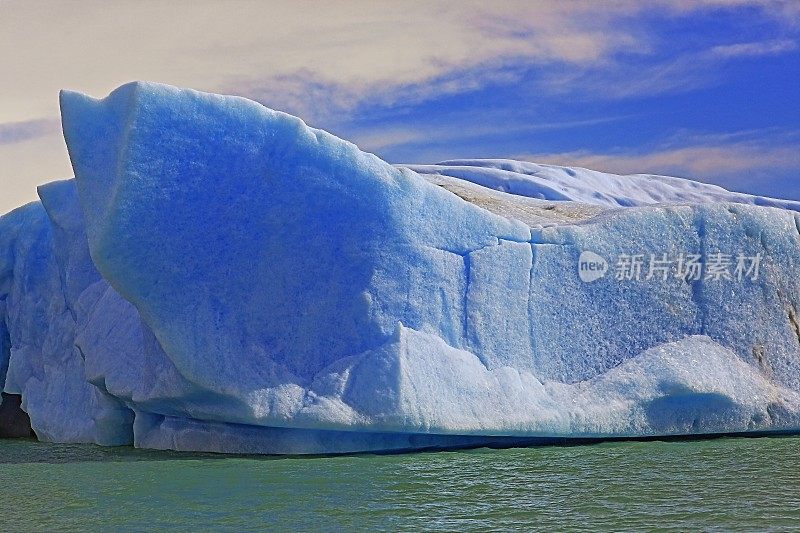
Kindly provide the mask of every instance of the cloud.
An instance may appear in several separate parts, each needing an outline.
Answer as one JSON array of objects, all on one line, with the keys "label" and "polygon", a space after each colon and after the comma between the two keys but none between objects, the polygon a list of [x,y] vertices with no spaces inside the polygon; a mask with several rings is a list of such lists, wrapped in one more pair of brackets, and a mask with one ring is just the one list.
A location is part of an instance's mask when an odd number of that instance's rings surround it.
[{"label": "cloud", "polygon": [[714,84],[721,80],[723,66],[729,62],[749,58],[777,55],[792,52],[798,49],[797,42],[789,38],[762,41],[719,45],[677,54],[664,59],[651,58],[617,61],[603,65],[599,68],[589,67],[582,69],[563,69],[555,73],[546,72],[539,81],[540,85],[551,94],[576,94],[589,99],[622,99],[634,97],[648,97],[672,93],[683,93]]},{"label": "cloud", "polygon": [[655,174],[693,176],[723,176],[766,167],[794,168],[800,165],[799,146],[771,147],[756,146],[748,144],[735,144],[724,146],[690,146],[652,151],[643,153],[597,153],[578,151],[560,153],[522,154],[519,159],[555,164],[581,167],[621,174]]},{"label": "cloud", "polygon": [[[448,39],[450,45],[463,41],[479,41],[482,48],[464,55],[442,53],[449,48],[417,43],[418,60],[431,60],[424,68],[416,68],[412,77],[400,75],[355,83],[322,74],[311,67],[285,76],[243,77],[231,82],[225,89],[273,106],[284,108],[313,120],[326,121],[332,115],[350,112],[363,102],[385,106],[408,105],[444,96],[475,91],[495,85],[523,84],[550,95],[574,94],[587,99],[621,99],[689,91],[715,84],[722,79],[724,64],[738,59],[788,53],[797,49],[797,41],[788,38],[691,48],[672,48],[672,41],[663,41],[635,19],[644,12],[641,3],[619,0],[606,3],[603,10],[597,10],[595,4],[578,1],[558,4],[546,1],[513,9],[503,8],[477,17],[453,18],[454,30]],[[651,11],[662,17],[694,16],[698,11],[750,8],[749,19],[763,18],[779,26],[796,17],[800,24],[800,11],[779,2],[767,3],[757,0],[700,0],[689,2],[678,0],[662,0],[651,3]]]},{"label": "cloud", "polygon": [[755,57],[780,54],[792,51],[797,50],[798,46],[795,41],[788,39],[778,39],[759,42],[737,43],[735,44],[716,46],[710,49],[710,55],[724,58]]},{"label": "cloud", "polygon": [[673,11],[686,14],[696,12],[700,10],[719,10],[742,9],[748,8],[756,10],[763,16],[772,19],[782,25],[791,27],[800,24],[800,4],[795,0],[664,0],[656,3]]},{"label": "cloud", "polygon": [[205,1],[133,2],[31,3],[19,0],[0,4],[0,65],[4,73],[0,86],[4,97],[0,115],[12,121],[55,113],[56,90],[65,86],[99,95],[130,79],[148,79],[207,90],[219,90],[251,85],[280,89],[297,80],[296,91],[313,82],[360,98],[398,86],[418,86],[450,77],[450,87],[456,83],[450,75],[481,65],[488,68],[486,78],[506,62],[590,64],[634,43],[624,30],[608,31],[612,16],[591,17],[592,5],[578,1],[568,9],[556,0],[502,2],[490,8],[483,2],[472,0],[451,3],[375,1],[363,2],[242,1],[233,3]]},{"label": "cloud", "polygon": [[[794,172],[800,165],[800,132],[777,132],[769,130],[719,135],[684,136],[647,151],[612,151],[606,152],[576,151],[556,153],[532,153],[515,155],[517,159],[568,166],[574,166],[620,174],[657,174],[678,176],[712,182],[736,189],[758,188],[764,180],[779,174]],[[779,196],[780,192],[776,190],[773,194]]]},{"label": "cloud", "polygon": [[56,134],[49,134],[29,138],[23,142],[8,144],[0,143],[0,215],[28,202],[38,199],[36,191],[37,186],[54,180],[72,177],[72,169],[67,155],[63,138]]},{"label": "cloud", "polygon": [[442,3],[423,1],[396,2],[391,0],[313,2],[292,0],[221,2],[205,0],[179,0],[172,2],[69,2],[39,3],[13,0],[0,4],[0,68],[4,74],[0,82],[0,117],[5,121],[21,121],[57,114],[56,90],[66,87],[101,96],[131,79],[146,79],[217,92],[232,92],[280,104],[288,102],[295,107],[314,98],[310,111],[350,109],[361,101],[379,99],[389,103],[473,90],[504,77],[514,83],[519,67],[579,70],[602,68],[620,54],[645,54],[654,46],[651,35],[630,21],[647,11],[665,17],[687,16],[703,9],[733,9],[748,6],[770,17],[783,2],[697,0],[660,0],[646,4],[632,0],[609,0],[600,8],[589,0],[508,1],[491,4],[477,0]]},{"label": "cloud", "polygon": [[42,119],[34,120],[6,123],[0,123],[0,145],[14,144],[26,141],[47,135],[51,135],[59,131],[59,123],[54,120]]},{"label": "cloud", "polygon": [[366,127],[349,134],[348,138],[364,150],[378,153],[405,146],[432,146],[453,145],[464,141],[510,135],[519,136],[538,132],[571,129],[610,123],[634,117],[636,115],[617,115],[613,116],[577,120],[548,122],[541,122],[530,124],[511,123],[507,120],[499,120],[493,124],[470,123],[466,124],[447,124],[416,126]]}]

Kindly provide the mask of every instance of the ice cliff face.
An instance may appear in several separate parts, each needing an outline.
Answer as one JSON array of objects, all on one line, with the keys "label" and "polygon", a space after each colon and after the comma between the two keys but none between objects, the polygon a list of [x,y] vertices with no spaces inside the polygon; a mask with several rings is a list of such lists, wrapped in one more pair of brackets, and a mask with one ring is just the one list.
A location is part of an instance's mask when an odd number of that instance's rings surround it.
[{"label": "ice cliff face", "polygon": [[48,440],[226,452],[320,453],[513,443],[550,438],[666,435],[800,430],[799,219],[795,203],[740,195],[678,178],[606,175],[590,171],[506,161],[468,161],[417,167],[394,167],[340,139],[250,101],[146,83],[124,85],[102,101],[66,91],[61,98],[64,133],[77,178],[39,188],[42,200],[0,218],[0,361],[7,393],[20,394],[37,436]]}]

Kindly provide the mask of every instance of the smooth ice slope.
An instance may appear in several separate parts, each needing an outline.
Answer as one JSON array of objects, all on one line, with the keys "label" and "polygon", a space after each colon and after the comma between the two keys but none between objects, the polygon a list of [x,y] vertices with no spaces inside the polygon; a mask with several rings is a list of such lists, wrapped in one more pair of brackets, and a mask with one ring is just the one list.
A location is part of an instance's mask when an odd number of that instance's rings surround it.
[{"label": "smooth ice slope", "polygon": [[[52,440],[134,444],[144,447],[258,453],[325,453],[545,442],[550,439],[800,430],[800,280],[800,217],[791,210],[744,205],[770,202],[675,178],[614,176],[513,162],[459,162],[449,166],[397,168],[295,118],[241,98],[217,96],[151,83],[133,83],[100,100],[64,91],[61,100],[64,132],[77,180],[41,188],[42,201],[0,219],[0,303],[11,356],[5,390],[21,393],[38,435]],[[620,255],[717,254],[762,257],[760,275],[738,279],[616,279],[613,260]],[[578,257],[587,250],[610,261],[609,275],[585,284],[578,275]]]},{"label": "smooth ice slope", "polygon": [[692,203],[725,202],[775,207],[800,211],[800,202],[756,196],[728,191],[718,186],[675,177],[645,174],[619,175],[578,168],[501,159],[467,159],[446,161],[433,165],[403,165],[421,174],[447,176],[464,180],[503,192],[540,199],[559,201],[574,201],[613,207],[626,207],[662,203]]}]

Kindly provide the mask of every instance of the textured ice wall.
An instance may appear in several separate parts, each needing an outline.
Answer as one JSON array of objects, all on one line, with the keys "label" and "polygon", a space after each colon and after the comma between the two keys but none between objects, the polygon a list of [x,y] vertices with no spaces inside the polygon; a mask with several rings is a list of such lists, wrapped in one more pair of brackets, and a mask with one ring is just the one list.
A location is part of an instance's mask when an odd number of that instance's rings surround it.
[{"label": "textured ice wall", "polygon": [[101,280],[89,257],[74,181],[63,181],[40,187],[39,194],[43,203],[33,203],[0,218],[0,235],[4,241],[5,259],[0,270],[0,300],[4,300],[7,309],[3,323],[9,344],[7,373],[3,373],[5,392],[22,395],[22,407],[28,414],[37,437],[42,440],[64,442],[89,442],[108,445],[132,443],[132,413],[113,397],[86,381],[83,356],[75,344],[76,322],[81,316],[78,301],[86,286]]},{"label": "textured ice wall", "polygon": [[[441,173],[425,176],[389,165],[347,142],[250,101],[147,83],[126,84],[103,100],[62,93],[63,126],[78,185],[66,181],[40,190],[45,209],[36,204],[0,219],[3,258],[0,285],[9,295],[5,309],[12,357],[5,390],[22,393],[36,431],[55,441],[130,442],[143,447],[267,453],[318,453],[522,442],[514,439],[683,434],[800,429],[800,327],[797,322],[800,245],[798,215],[787,210],[715,202],[717,189],[658,205],[611,209],[629,197],[652,203],[635,191],[609,199],[621,176],[597,185],[595,204],[544,200],[490,189]],[[587,250],[604,257],[727,253],[762,257],[760,276],[740,279],[617,279],[612,273],[589,284],[580,280],[577,259]],[[673,192],[693,187],[663,180]]]}]

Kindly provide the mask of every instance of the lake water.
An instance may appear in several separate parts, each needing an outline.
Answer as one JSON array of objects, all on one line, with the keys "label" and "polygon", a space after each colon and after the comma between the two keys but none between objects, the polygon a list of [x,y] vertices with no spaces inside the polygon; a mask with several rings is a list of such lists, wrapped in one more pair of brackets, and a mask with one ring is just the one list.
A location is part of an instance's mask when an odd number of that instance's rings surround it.
[{"label": "lake water", "polygon": [[617,442],[583,446],[384,455],[300,458],[234,457],[209,454],[185,454],[80,445],[57,445],[26,441],[0,440],[0,530],[142,530],[165,527],[173,531],[236,530],[336,531],[341,530],[433,531],[586,529],[781,530],[800,528],[800,437],[772,438],[734,438],[681,442]]}]

